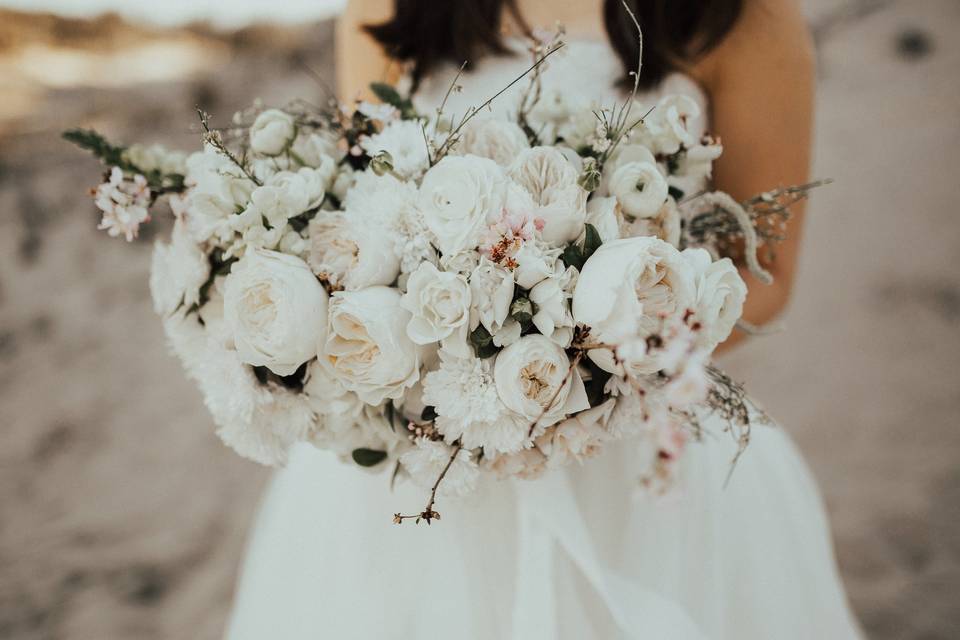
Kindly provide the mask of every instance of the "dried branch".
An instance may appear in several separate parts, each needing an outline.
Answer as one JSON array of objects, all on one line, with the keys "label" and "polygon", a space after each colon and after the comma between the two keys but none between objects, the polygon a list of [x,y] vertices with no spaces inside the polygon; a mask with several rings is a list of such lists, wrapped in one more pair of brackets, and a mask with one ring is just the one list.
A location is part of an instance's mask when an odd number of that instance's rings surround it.
[{"label": "dried branch", "polygon": [[249,172],[244,163],[239,160],[226,146],[223,141],[220,131],[211,129],[209,125],[209,115],[198,106],[196,110],[198,114],[203,132],[203,141],[212,146],[220,153],[230,160],[233,164],[239,168],[243,174],[257,186],[262,186],[262,182],[255,176]]},{"label": "dried branch", "polygon": [[440,513],[433,509],[436,499],[438,488],[464,446],[458,439],[454,445],[452,454],[431,489],[429,501],[423,511],[417,514],[405,515],[398,513],[394,514],[393,521],[396,524],[402,524],[403,521],[409,519],[415,519],[415,524],[419,524],[423,519],[429,525],[435,520],[440,520]]}]

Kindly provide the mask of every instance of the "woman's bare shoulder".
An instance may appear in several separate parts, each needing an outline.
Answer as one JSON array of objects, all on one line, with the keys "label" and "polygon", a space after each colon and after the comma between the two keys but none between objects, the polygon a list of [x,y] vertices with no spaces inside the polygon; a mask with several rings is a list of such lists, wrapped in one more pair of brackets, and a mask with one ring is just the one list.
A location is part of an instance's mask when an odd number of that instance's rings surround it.
[{"label": "woman's bare shoulder", "polygon": [[336,38],[336,56],[338,95],[341,99],[349,101],[358,96],[367,97],[367,87],[370,82],[376,80],[394,80],[391,62],[382,49],[363,29],[366,25],[383,23],[393,17],[393,0],[349,0],[337,23]]}]

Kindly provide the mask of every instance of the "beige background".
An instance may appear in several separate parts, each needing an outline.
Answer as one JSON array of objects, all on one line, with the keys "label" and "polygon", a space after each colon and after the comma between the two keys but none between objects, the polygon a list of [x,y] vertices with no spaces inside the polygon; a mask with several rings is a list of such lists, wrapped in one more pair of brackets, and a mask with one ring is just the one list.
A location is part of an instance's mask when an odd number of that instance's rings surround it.
[{"label": "beige background", "polygon": [[[94,229],[98,217],[83,191],[97,182],[97,164],[57,140],[57,131],[71,125],[95,126],[123,139],[159,140],[188,149],[197,144],[190,107],[197,102],[222,119],[260,94],[278,103],[296,95],[317,96],[317,86],[301,69],[303,61],[332,78],[329,24],[282,30],[259,28],[216,36],[201,28],[149,33],[110,20],[76,23],[0,15],[0,639],[216,638],[221,631],[244,538],[269,472],[229,453],[215,438],[199,397],[164,349],[160,325],[150,310],[147,288],[148,237],[133,245],[107,239]],[[954,639],[960,626],[960,424],[960,210],[960,5],[955,0],[811,1],[806,3],[818,40],[821,69],[815,173],[838,181],[816,195],[808,224],[801,276],[784,333],[753,341],[725,361],[796,437],[821,483],[832,518],[840,563],[855,607],[874,639]]]}]

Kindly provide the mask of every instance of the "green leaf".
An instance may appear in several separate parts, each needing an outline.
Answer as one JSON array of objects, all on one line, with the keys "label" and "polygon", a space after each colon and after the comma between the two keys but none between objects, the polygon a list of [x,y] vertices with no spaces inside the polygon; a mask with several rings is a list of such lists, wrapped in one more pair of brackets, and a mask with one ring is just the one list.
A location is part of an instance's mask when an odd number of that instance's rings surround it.
[{"label": "green leaf", "polygon": [[674,198],[678,202],[684,198],[685,192],[682,190],[673,186],[669,186],[668,191],[669,195]]},{"label": "green leaf", "polygon": [[473,346],[477,357],[482,358],[487,358],[496,354],[499,349],[493,342],[492,335],[481,325],[479,325],[470,335],[470,342]]},{"label": "green leaf", "polygon": [[378,82],[374,82],[370,84],[370,89],[378,99],[385,103],[393,106],[399,110],[402,118],[407,119],[415,117],[416,113],[411,100],[402,96],[394,87],[386,83]]},{"label": "green leaf", "polygon": [[564,250],[560,257],[566,267],[574,267],[581,271],[586,259],[585,258],[581,249],[575,244],[569,244]]},{"label": "green leaf", "polygon": [[584,246],[582,250],[584,262],[590,258],[593,254],[602,244],[602,240],[598,231],[592,224],[586,224]]},{"label": "green leaf", "polygon": [[435,420],[437,417],[436,409],[432,406],[425,406],[421,413],[421,419],[429,422]]},{"label": "green leaf", "polygon": [[352,451],[352,458],[358,465],[366,467],[373,467],[385,460],[388,454],[384,451],[374,450],[366,448],[359,448]]},{"label": "green leaf", "polygon": [[522,325],[529,323],[534,315],[534,304],[526,297],[517,297],[510,306],[510,316]]}]

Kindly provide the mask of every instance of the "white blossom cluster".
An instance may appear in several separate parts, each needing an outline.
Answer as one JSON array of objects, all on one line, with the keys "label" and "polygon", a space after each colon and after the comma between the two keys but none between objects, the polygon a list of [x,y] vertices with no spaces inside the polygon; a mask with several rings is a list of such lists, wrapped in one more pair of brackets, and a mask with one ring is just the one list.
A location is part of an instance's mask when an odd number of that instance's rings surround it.
[{"label": "white blossom cluster", "polygon": [[[513,120],[479,116],[449,139],[448,152],[438,158],[426,123],[391,106],[364,104],[342,115],[344,122],[363,121],[364,130],[326,129],[279,108],[261,111],[247,131],[242,154],[231,155],[212,144],[184,159],[147,147],[130,154],[130,163],[163,172],[183,172],[186,189],[170,203],[177,217],[171,241],[156,244],[150,287],[173,349],[200,387],[224,441],[245,456],[266,464],[283,464],[291,444],[304,440],[375,469],[396,461],[414,482],[453,497],[470,492],[482,473],[531,478],[552,467],[590,458],[613,440],[642,433],[657,441],[658,460],[679,456],[684,440],[682,413],[705,400],[709,383],[703,369],[713,349],[729,335],[742,310],[747,289],[730,259],[715,260],[705,249],[680,249],[681,213],[677,191],[706,178],[721,147],[689,133],[685,123],[697,113],[697,103],[682,96],[669,97],[619,140],[590,105],[572,109],[559,96],[546,96],[529,116],[535,135]],[[110,235],[135,236],[151,195],[145,181],[116,169],[96,193]],[[601,172],[588,192],[582,176],[593,167]]]}]

